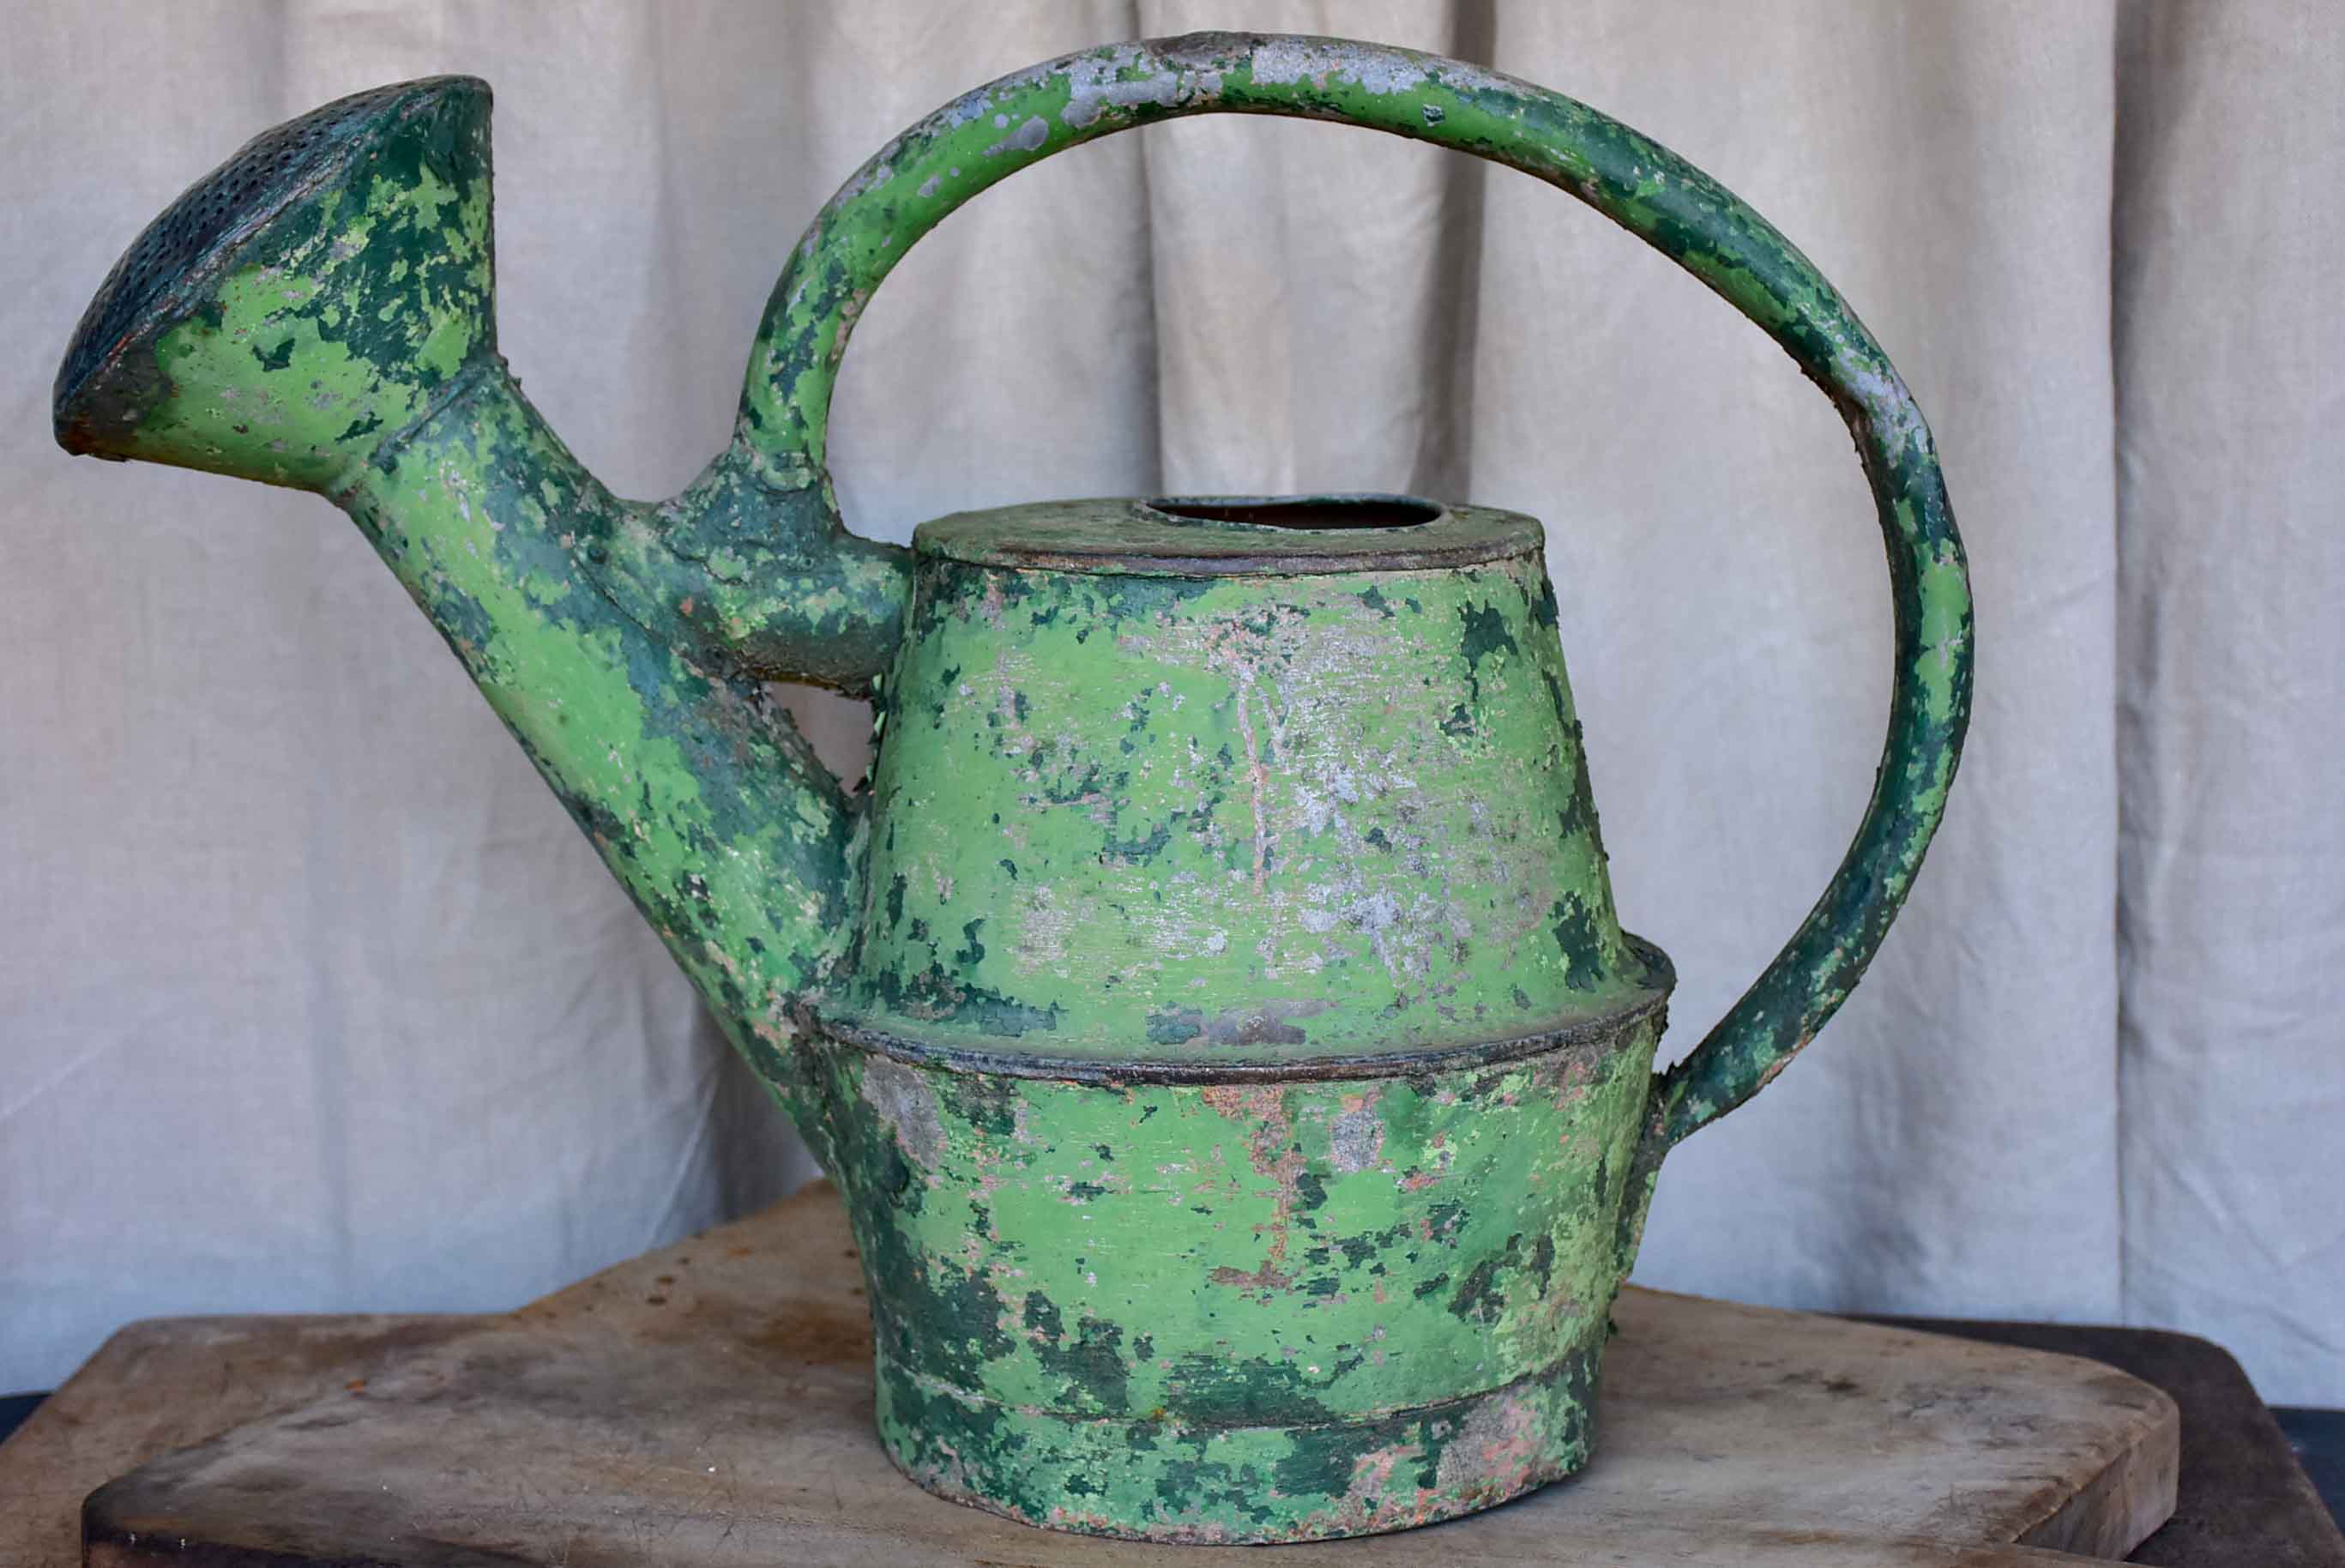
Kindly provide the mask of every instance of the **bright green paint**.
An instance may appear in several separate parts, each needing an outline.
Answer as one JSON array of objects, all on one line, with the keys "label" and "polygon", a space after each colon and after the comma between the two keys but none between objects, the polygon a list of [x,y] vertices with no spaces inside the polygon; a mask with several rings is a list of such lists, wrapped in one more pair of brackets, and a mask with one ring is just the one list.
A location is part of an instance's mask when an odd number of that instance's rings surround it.
[{"label": "bright green paint", "polygon": [[[486,88],[451,77],[361,94],[269,134],[167,211],[98,293],[58,375],[56,423],[69,450],[161,461],[317,490],[349,510],[428,615],[845,1189],[871,1281],[882,1436],[924,1485],[1043,1523],[1173,1539],[1278,1539],[1394,1528],[1492,1503],[1584,1463],[1603,1326],[1670,1144],[1756,1092],[1846,997],[1902,902],[1943,809],[1969,710],[1968,579],[1925,424],[1878,346],[1806,260],[1732,196],[1651,142],[1569,99],[1457,63],[1339,41],[1208,36],[1083,53],[960,98],[890,145],[826,208],[785,269],[756,345],[735,441],[681,496],[652,505],[609,495],[527,405],[494,351]],[[1831,395],[1857,436],[1890,554],[1898,676],[1880,780],[1847,860],[1781,957],[1690,1056],[1651,1075],[1668,965],[1618,927],[1534,523],[1464,507],[1415,526],[1322,535],[1168,516],[1135,502],[1066,504],[940,519],[909,553],[847,534],[822,468],[837,360],[871,290],[921,233],[993,180],[1062,148],[1148,120],[1211,110],[1301,115],[1372,126],[1496,159],[1559,186],[1668,252],[1771,333]],[[870,693],[880,680],[881,748],[868,797],[824,773],[762,685],[786,676]]]}]

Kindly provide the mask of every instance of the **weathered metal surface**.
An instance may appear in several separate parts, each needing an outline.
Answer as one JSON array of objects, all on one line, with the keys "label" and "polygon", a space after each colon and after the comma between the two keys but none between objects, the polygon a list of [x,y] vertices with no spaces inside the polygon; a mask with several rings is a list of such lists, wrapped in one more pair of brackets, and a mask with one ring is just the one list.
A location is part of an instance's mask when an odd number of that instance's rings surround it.
[{"label": "weathered metal surface", "polygon": [[1589,1392],[1622,1263],[1615,1250],[1660,1019],[1648,1016],[1611,1036],[1508,1063],[1308,1083],[1089,1084],[982,1074],[842,1050],[823,1053],[832,1156],[871,1278],[882,1432],[898,1461],[925,1485],[1041,1524],[1176,1540],[1291,1539],[1398,1528],[1487,1505],[1577,1469],[1588,1457]]},{"label": "weathered metal surface", "polygon": [[[1826,282],[1765,221],[1660,147],[1568,98],[1456,62],[1341,41],[1203,35],[1070,56],[962,97],[884,148],[821,212],[783,273],[756,342],[734,443],[672,502],[623,502],[584,472],[523,397],[494,351],[486,87],[447,76],[349,98],[261,138],[168,211],[99,291],[58,375],[56,428],[68,450],[178,463],[319,491],[371,537],[842,1184],[868,1259],[879,1333],[880,1426],[898,1461],[928,1485],[1045,1523],[1180,1539],[1276,1539],[1393,1528],[1491,1502],[1579,1464],[1602,1328],[1668,1146],[1757,1090],[1838,1007],[1902,902],[1943,807],[1968,711],[1968,582],[1925,425],[1880,350]],[[1851,854],[1791,944],[1707,1040],[1666,1075],[1650,1074],[1669,966],[1618,926],[1533,522],[1399,498],[1069,504],[940,520],[908,552],[847,534],[822,467],[832,377],[868,292],[920,235],[977,190],[1051,152],[1145,121],[1213,109],[1337,118],[1461,148],[1553,182],[1661,248],[1768,331],[1834,399],[1857,437],[1890,551],[1898,677],[1883,770]],[[782,675],[874,694],[882,729],[870,795],[842,789],[762,692]]]},{"label": "weathered metal surface", "polygon": [[1568,97],[1484,68],[1383,46],[1325,38],[1200,34],[1085,51],[1015,73],[945,106],[882,148],[853,176],[811,225],[773,291],[751,359],[736,443],[710,472],[746,466],[822,516],[827,422],[837,366],[865,301],[915,240],[970,197],[1041,158],[1120,129],[1198,112],[1247,112],[1340,120],[1471,153],[1526,172],[1580,199],[1669,255],[1773,337],[1836,405],[1854,435],[1889,550],[1896,631],[1896,681],[1883,762],[1856,840],[1822,898],[1772,965],[1668,1078],[1655,1100],[1656,1152],[1749,1097],[1822,1026],[1856,983],[1904,898],[1943,809],[1969,712],[1971,616],[1966,568],[1927,425],[1885,353],[1834,289],[1791,243],[1731,192],[1650,138]]},{"label": "weathered metal surface", "polygon": [[[1617,921],[1535,522],[1464,508],[1408,529],[1319,533],[1327,564],[1308,575],[1252,572],[1244,556],[1192,564],[1211,545],[1278,545],[1276,528],[1168,520],[1124,529],[1133,507],[1112,503],[986,514],[922,529],[909,632],[887,681],[858,957],[823,1016],[864,1031],[999,1055],[1215,1069],[1360,1058],[1551,1034],[1657,1006],[1668,985],[1625,942]],[[1435,571],[1383,567],[1396,532],[1484,562]],[[1162,575],[1165,559],[1201,575]]]},{"label": "weathered metal surface", "polygon": [[[850,845],[861,821],[746,667],[707,659],[675,619],[646,623],[608,588],[616,564],[667,550],[658,508],[617,500],[582,468],[529,404],[494,353],[490,289],[488,90],[477,81],[446,76],[365,96],[310,116],[311,129],[261,141],[186,195],[157,227],[213,234],[213,249],[191,257],[157,246],[169,275],[150,276],[143,240],[95,301],[59,377],[56,429],[69,449],[159,461],[320,490],[350,514],[426,613],[744,1048],[778,1077],[789,1006],[835,964],[848,938]],[[817,639],[852,593],[853,563],[806,562],[791,578],[804,636]],[[702,566],[728,577],[746,567],[721,554]]]}]

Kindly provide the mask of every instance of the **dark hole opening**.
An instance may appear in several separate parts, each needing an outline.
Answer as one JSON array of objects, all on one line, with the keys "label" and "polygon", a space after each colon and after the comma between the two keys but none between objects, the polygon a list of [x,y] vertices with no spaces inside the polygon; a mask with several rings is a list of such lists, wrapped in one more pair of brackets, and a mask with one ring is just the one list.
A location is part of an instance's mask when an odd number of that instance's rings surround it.
[{"label": "dark hole opening", "polygon": [[1284,497],[1162,498],[1147,503],[1152,510],[1181,519],[1319,531],[1396,528],[1427,524],[1441,515],[1440,507],[1417,498],[1399,495],[1365,494]]}]

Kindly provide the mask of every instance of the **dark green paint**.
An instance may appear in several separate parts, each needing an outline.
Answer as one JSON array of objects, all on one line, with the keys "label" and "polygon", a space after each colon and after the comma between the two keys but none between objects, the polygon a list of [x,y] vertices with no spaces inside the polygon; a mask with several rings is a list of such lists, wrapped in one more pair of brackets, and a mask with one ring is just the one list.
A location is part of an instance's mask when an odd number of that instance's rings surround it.
[{"label": "dark green paint", "polygon": [[[585,473],[523,397],[494,350],[487,88],[442,77],[350,97],[262,137],[165,212],[100,289],[58,372],[55,424],[69,451],[182,464],[318,491],[350,513],[427,614],[845,1190],[870,1284],[881,1435],[922,1485],[1044,1525],[1175,1540],[1272,1540],[1389,1530],[1489,1505],[1583,1464],[1605,1325],[1668,1146],[1752,1094],[1830,1017],[1879,945],[1941,814],[1969,710],[1968,579],[1925,424],[1878,346],[1815,270],[1761,219],[1656,144],[1568,98],[1457,62],[1333,40],[1206,35],[1088,51],[1018,74],[953,102],[883,149],[820,213],[786,267],[758,332],[733,443],[671,502],[621,501]],[[1619,927],[1536,522],[1391,497],[1064,503],[939,519],[906,551],[848,534],[825,474],[825,430],[839,356],[869,293],[918,238],[973,194],[1039,158],[1131,125],[1211,110],[1293,115],[1365,125],[1495,159],[1558,186],[1668,253],[1772,335],[1839,406],[1857,441],[1890,554],[1897,674],[1883,770],[1848,860],[1778,961],[1688,1058],[1654,1077],[1668,962]],[[868,794],[842,789],[765,695],[777,677],[872,695],[878,756]]]}]

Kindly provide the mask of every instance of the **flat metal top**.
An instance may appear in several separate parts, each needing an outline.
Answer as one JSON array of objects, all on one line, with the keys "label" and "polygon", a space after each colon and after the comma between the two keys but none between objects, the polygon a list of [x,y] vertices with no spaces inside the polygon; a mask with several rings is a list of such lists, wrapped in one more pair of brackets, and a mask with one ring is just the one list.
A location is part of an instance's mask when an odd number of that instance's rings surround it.
[{"label": "flat metal top", "polygon": [[1278,576],[1437,569],[1471,565],[1535,554],[1544,545],[1539,522],[1523,514],[1389,494],[1345,494],[1280,497],[1238,496],[1075,499],[954,514],[923,524],[914,535],[914,549],[923,556],[1005,568],[1172,576]]}]

